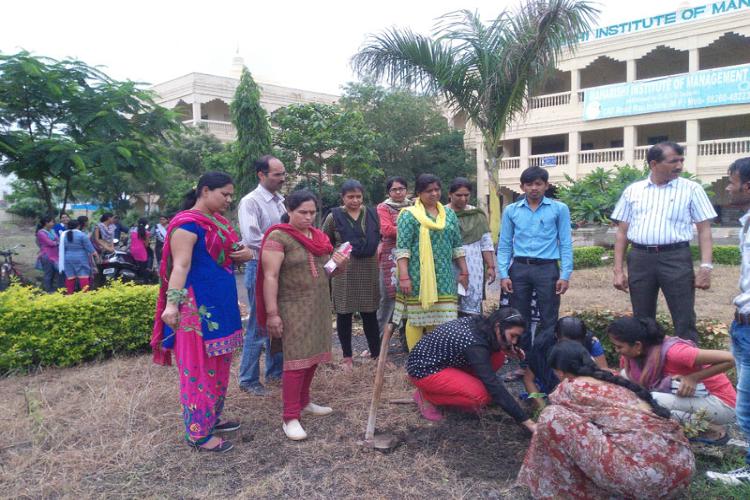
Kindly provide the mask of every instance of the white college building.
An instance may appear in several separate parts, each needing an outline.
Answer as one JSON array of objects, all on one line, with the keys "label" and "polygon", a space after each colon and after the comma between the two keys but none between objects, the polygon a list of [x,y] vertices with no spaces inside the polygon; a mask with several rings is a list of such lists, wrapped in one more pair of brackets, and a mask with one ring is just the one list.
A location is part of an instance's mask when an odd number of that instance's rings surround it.
[{"label": "white college building", "polygon": [[[240,56],[235,56],[233,62],[230,76],[222,76],[199,73],[192,73],[155,85],[150,89],[156,93],[155,102],[169,109],[173,109],[180,113],[184,124],[203,129],[225,142],[236,139],[236,131],[231,121],[229,106],[234,97],[244,63]],[[334,104],[340,96],[335,95],[291,88],[276,84],[264,82],[253,75],[261,91],[261,105],[269,114],[277,109],[291,104],[310,103]]]},{"label": "white college building", "polygon": [[[549,168],[551,183],[565,183],[565,175],[578,179],[595,168],[626,164],[642,166],[648,146],[667,139],[686,146],[685,168],[706,183],[715,183],[716,203],[720,205],[727,168],[734,159],[750,155],[750,0],[721,0],[599,28],[583,36],[576,53],[561,60],[543,92],[533,97],[526,115],[512,124],[505,135],[499,176],[502,195],[501,206],[512,201],[519,188],[520,173],[525,167],[539,165]],[[467,148],[476,151],[479,199],[484,201],[488,192],[480,133],[469,125],[465,140]]]}]

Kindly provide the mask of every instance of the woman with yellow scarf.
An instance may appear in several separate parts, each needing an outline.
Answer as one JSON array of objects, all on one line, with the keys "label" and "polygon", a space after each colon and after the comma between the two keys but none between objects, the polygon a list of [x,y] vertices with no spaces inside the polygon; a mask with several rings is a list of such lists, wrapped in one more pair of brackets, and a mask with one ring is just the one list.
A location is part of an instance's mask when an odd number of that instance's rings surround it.
[{"label": "woman with yellow scarf", "polygon": [[458,283],[467,289],[469,278],[458,220],[454,212],[440,203],[441,185],[440,179],[431,174],[420,174],[416,180],[415,191],[417,198],[414,206],[402,209],[397,222],[397,241],[394,253],[398,265],[399,285],[392,323],[398,324],[402,318],[406,319],[406,338],[409,351],[421,338],[423,333],[431,331],[438,325],[457,318],[457,284],[452,265],[454,259],[459,269]]}]

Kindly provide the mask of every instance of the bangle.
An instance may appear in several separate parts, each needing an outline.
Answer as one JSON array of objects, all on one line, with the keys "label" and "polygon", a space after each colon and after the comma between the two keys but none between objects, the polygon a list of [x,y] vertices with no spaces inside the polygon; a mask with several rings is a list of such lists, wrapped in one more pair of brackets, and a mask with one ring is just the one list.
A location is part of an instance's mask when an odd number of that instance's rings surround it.
[{"label": "bangle", "polygon": [[266,317],[268,318],[276,316],[279,316],[278,312],[266,312]]},{"label": "bangle", "polygon": [[470,274],[468,273],[460,273],[459,276],[467,276]]},{"label": "bangle", "polygon": [[404,277],[406,278],[401,278],[398,280],[403,281],[410,281],[410,278],[408,277]]},{"label": "bangle", "polygon": [[709,270],[713,270],[714,266],[710,263],[701,263],[700,266],[700,268],[704,268]]},{"label": "bangle", "polygon": [[186,288],[178,289],[172,288],[174,289],[168,289],[166,293],[166,298],[167,302],[177,305],[187,302],[188,292]]}]

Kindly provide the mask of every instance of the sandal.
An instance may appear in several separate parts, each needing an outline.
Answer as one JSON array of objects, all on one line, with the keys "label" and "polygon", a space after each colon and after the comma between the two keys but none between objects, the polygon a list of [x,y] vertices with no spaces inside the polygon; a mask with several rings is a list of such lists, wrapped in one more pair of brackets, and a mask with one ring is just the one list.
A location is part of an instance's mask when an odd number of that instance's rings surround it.
[{"label": "sandal", "polygon": [[229,422],[220,422],[215,425],[213,431],[215,433],[219,433],[232,432],[240,429],[241,425],[239,422],[227,421]]},{"label": "sandal", "polygon": [[230,451],[234,445],[229,441],[223,440],[225,439],[220,439],[220,443],[212,448],[207,448],[200,444],[194,442],[188,441],[188,445],[198,452],[209,452],[224,453]]},{"label": "sandal", "polygon": [[351,372],[353,369],[353,361],[351,357],[344,357],[341,362],[341,366],[345,373],[346,372]]}]

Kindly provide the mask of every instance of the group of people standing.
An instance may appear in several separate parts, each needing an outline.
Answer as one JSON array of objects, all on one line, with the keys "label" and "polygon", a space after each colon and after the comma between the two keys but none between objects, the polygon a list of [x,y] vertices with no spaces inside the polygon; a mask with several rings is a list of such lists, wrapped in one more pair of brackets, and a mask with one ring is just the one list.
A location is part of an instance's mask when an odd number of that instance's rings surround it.
[{"label": "group of people standing", "polygon": [[100,260],[101,256],[115,251],[115,241],[122,237],[121,232],[128,231],[128,251],[139,269],[147,269],[153,260],[153,251],[150,246],[154,240],[157,259],[161,260],[161,253],[164,242],[168,217],[160,215],[159,222],[153,232],[149,230],[148,218],[139,218],[136,225],[129,230],[121,225],[116,215],[108,212],[101,215],[99,221],[89,231],[89,218],[83,215],[73,219],[66,213],[61,213],[59,223],[53,216],[42,216],[36,229],[36,242],[39,249],[36,267],[43,272],[43,289],[50,294],[64,286],[68,295],[78,291],[87,291],[98,269],[96,265]]},{"label": "group of people standing", "polygon": [[[313,402],[309,391],[318,365],[331,360],[331,311],[335,312],[344,370],[353,367],[351,335],[354,313],[361,317],[370,358],[378,358],[380,335],[386,323],[403,323],[409,354],[405,370],[416,389],[414,397],[424,418],[440,420],[444,406],[479,412],[491,402],[500,406],[534,437],[518,478],[539,498],[584,492],[593,494],[657,496],[686,487],[695,468],[691,451],[678,422],[704,413],[715,426],[697,439],[719,445],[728,439],[724,425],[736,417],[746,431],[748,415],[740,417],[739,407],[747,404],[750,388],[739,375],[740,399],[724,373],[735,364],[730,352],[700,349],[696,341],[695,318],[676,297],[681,296],[693,308],[694,288],[708,288],[711,267],[711,238],[705,228],[714,214],[700,185],[679,177],[683,159],[679,145],[662,142],[649,150],[650,178],[627,188],[612,216],[619,224],[615,255],[614,287],[630,290],[635,316],[614,321],[607,332],[622,359],[619,371],[607,367],[600,344],[577,317],[558,318],[561,297],[568,289],[573,269],[571,224],[568,206],[547,196],[548,172],[533,166],[520,175],[524,197],[504,209],[499,244],[495,255],[486,214],[467,204],[473,187],[466,179],[454,179],[449,188],[449,205],[441,204],[442,181],[429,173],[416,178],[413,203],[406,197],[408,183],[401,177],[387,179],[388,198],[374,210],[364,204],[362,184],[352,179],[341,184],[342,206],[332,209],[319,230],[315,226],[319,200],[307,190],[280,195],[287,174],[281,161],[268,155],[254,163],[260,185],[239,203],[240,236],[223,216],[234,194],[232,178],[217,171],[203,175],[166,231],[159,302],[152,340],[155,362],[169,364],[172,350],[177,358],[187,442],[199,450],[228,451],[233,445],[217,436],[240,425],[221,418],[233,351],[241,347],[240,388],[258,396],[268,393],[260,380],[259,357],[266,350],[266,385],[281,380],[283,432],[293,441],[307,438],[301,417],[330,415],[334,409]],[[509,356],[521,363],[534,396],[550,403],[535,423],[496,374]],[[245,262],[250,315],[245,332],[241,327],[232,267]],[[654,321],[657,292],[664,289],[675,323],[677,337],[666,337]],[[498,278],[511,303],[485,316],[482,307],[486,284]],[[699,274],[693,281],[692,262],[680,258],[692,237],[692,224],[698,224],[702,259]],[[750,162],[730,168],[736,191],[750,200]],[[743,351],[745,317],[739,312],[732,330],[736,356]],[[530,323],[533,296],[541,319],[533,336]],[[626,243],[631,246],[627,278],[623,266]],[[743,472],[732,471],[731,478],[742,478]]]}]

